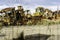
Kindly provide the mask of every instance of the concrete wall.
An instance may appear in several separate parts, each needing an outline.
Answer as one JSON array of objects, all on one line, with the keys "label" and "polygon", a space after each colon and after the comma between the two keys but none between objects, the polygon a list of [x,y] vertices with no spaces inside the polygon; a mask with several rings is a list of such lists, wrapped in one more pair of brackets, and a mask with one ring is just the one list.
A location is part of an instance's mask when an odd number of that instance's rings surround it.
[{"label": "concrete wall", "polygon": [[[18,38],[22,31],[23,33],[24,31],[24,38],[30,35],[39,34],[48,35],[52,35],[46,40],[60,40],[60,25],[53,25],[49,26],[37,25],[39,26],[36,25],[32,26],[15,26],[3,27],[0,31],[0,36],[2,34],[6,36],[0,37],[0,40],[12,40],[14,38]],[[38,39],[38,35],[37,38],[35,39]],[[31,38],[32,38],[32,37],[31,36]],[[33,37],[33,39],[34,39],[34,38]]]}]

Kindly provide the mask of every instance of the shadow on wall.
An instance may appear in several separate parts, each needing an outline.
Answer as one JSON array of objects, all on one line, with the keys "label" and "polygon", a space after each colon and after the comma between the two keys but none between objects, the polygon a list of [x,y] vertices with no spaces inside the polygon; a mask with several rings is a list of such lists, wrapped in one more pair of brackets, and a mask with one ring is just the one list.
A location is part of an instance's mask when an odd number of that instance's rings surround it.
[{"label": "shadow on wall", "polygon": [[29,35],[25,37],[25,40],[47,40],[50,36],[50,35],[38,34],[32,34],[34,35]]},{"label": "shadow on wall", "polygon": [[24,32],[22,32],[19,36],[18,38],[13,38],[13,40],[24,40]]},{"label": "shadow on wall", "polygon": [[50,35],[38,34],[29,35],[25,36],[25,39],[24,36],[24,32],[22,32],[18,38],[13,38],[13,40],[47,40],[50,36]]}]

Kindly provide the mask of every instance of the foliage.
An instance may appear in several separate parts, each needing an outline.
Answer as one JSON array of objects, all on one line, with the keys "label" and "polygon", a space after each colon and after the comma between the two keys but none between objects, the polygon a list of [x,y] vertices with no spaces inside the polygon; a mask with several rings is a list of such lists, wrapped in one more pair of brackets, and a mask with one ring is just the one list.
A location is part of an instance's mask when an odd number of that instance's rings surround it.
[{"label": "foliage", "polygon": [[40,12],[36,12],[35,11],[34,16],[40,16],[44,14],[45,13]]}]

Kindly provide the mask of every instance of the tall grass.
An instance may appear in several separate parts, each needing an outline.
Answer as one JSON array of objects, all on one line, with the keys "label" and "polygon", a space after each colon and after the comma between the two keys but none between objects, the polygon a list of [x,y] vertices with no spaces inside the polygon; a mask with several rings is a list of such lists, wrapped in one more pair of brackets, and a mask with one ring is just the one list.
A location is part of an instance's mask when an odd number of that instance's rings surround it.
[{"label": "tall grass", "polygon": [[51,20],[43,20],[40,22],[39,20],[36,25],[51,25],[60,24],[60,21],[57,21],[55,22]]}]

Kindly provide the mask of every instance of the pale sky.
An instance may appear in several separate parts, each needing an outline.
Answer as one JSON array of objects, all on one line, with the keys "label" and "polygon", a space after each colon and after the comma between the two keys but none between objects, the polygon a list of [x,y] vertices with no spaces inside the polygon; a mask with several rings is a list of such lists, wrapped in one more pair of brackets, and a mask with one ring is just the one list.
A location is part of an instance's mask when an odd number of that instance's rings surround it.
[{"label": "pale sky", "polygon": [[58,9],[57,8],[58,5],[60,10],[60,0],[0,0],[0,10],[7,7],[18,7],[16,6],[21,5],[25,8],[23,9],[30,9],[32,13],[33,11],[34,13],[35,8],[39,6],[41,6],[45,8],[47,8],[54,11]]}]

